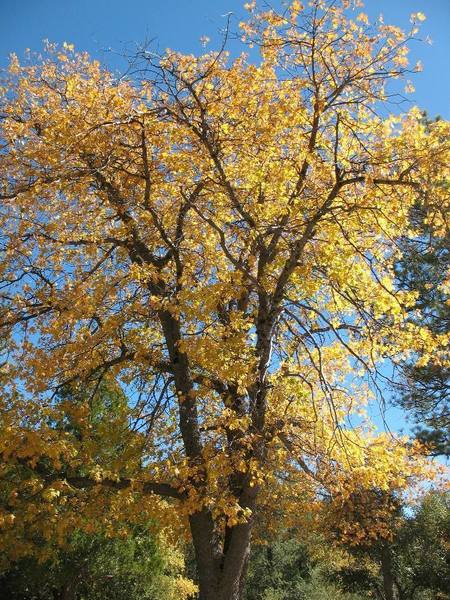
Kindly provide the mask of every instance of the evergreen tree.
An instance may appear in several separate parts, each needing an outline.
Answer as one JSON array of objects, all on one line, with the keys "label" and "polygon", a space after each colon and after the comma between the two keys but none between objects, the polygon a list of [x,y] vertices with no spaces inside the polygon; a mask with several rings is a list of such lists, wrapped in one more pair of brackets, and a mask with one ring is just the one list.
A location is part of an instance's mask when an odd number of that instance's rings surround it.
[{"label": "evergreen tree", "polygon": [[[448,227],[435,228],[437,212],[441,213],[446,210],[442,205],[436,206],[431,198],[425,196],[422,200],[416,203],[410,211],[410,222],[416,233],[416,237],[405,238],[400,242],[403,256],[396,266],[398,281],[401,289],[417,293],[416,308],[421,312],[420,325],[425,326],[434,334],[450,334],[450,301],[448,291],[448,275],[450,267],[450,231]],[[416,430],[417,437],[429,446],[431,455],[443,454],[448,456],[450,449],[449,429],[450,425],[449,401],[450,397],[450,368],[444,359],[445,347],[441,352],[437,352],[433,361],[423,363],[420,353],[403,365],[398,403],[410,412],[417,425]],[[440,180],[435,185],[448,189],[448,183]],[[423,122],[430,124],[425,113]]]},{"label": "evergreen tree", "polygon": [[50,559],[42,563],[31,557],[19,561],[0,574],[0,600],[179,600],[189,597],[195,588],[192,583],[183,577],[184,561],[181,551],[169,545],[160,546],[157,541],[144,527],[134,527],[125,538],[110,538],[103,534],[89,534],[78,532],[71,536],[68,544],[54,553]]}]

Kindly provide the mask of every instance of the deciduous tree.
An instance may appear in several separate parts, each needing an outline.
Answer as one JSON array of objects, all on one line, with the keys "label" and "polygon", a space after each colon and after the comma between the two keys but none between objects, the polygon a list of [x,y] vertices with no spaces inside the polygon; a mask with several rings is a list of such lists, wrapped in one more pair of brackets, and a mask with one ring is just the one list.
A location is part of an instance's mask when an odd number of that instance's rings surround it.
[{"label": "deciduous tree", "polygon": [[[306,9],[296,0],[280,15],[272,10],[259,12],[251,1],[249,20],[241,24],[244,43],[260,47],[261,61],[252,63],[245,53],[232,60],[224,49],[197,57],[170,51],[159,58],[144,48],[126,76],[119,78],[70,46],[49,46],[45,55],[22,65],[15,56],[1,86],[1,324],[10,341],[2,404],[3,547],[16,556],[34,552],[33,534],[62,541],[73,528],[88,530],[108,523],[111,530],[124,512],[130,522],[144,518],[190,529],[195,549],[201,600],[238,599],[242,587],[254,525],[260,515],[284,516],[287,527],[301,520],[301,502],[314,507],[323,494],[340,498],[364,487],[403,487],[423,469],[419,457],[388,434],[377,435],[362,417],[382,361],[419,349],[426,360],[443,337],[406,318],[416,295],[395,289],[394,264],[399,251],[395,243],[408,227],[409,208],[421,197],[442,205],[446,199],[441,185],[449,149],[442,140],[449,124],[440,121],[425,129],[418,109],[401,116],[385,116],[386,102],[396,99],[388,85],[415,70],[408,66],[407,47],[424,15],[416,13],[409,34],[380,21],[371,27],[358,2],[313,0]],[[102,434],[123,441],[105,463],[96,429],[92,435],[89,401],[56,403],[54,393],[68,385],[94,391],[104,378],[115,378],[128,398],[127,419],[106,426]],[[53,425],[67,414],[78,431],[63,431]]]},{"label": "deciduous tree", "polygon": [[370,537],[358,544],[347,547],[354,559],[342,568],[335,570],[333,580],[337,580],[344,589],[365,593],[370,592],[382,600],[424,600],[430,598],[438,598],[444,600],[448,597],[449,582],[448,571],[449,552],[446,543],[449,531],[449,514],[448,493],[433,491],[425,495],[420,504],[397,506],[397,514],[392,516],[397,525],[391,532],[390,539],[370,541]]}]

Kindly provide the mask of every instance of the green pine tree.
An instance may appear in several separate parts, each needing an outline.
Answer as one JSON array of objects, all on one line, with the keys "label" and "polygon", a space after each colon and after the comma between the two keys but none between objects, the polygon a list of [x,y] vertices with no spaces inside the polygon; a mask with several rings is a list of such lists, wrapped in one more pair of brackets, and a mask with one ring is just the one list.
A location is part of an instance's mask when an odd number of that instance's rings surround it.
[{"label": "green pine tree", "polygon": [[[436,233],[433,226],[435,212],[446,210],[441,206],[435,206],[431,198],[424,198],[421,203],[416,204],[410,214],[411,224],[416,232],[416,237],[399,241],[404,256],[397,264],[397,276],[400,289],[416,292],[417,296],[414,320],[419,320],[421,325],[426,324],[432,333],[446,334],[450,332],[450,299],[445,284],[450,268],[450,230]],[[410,413],[416,425],[416,436],[430,448],[430,455],[449,455],[450,451],[450,368],[437,361],[422,365],[417,360],[421,356],[416,356],[403,365],[401,382],[399,386],[398,403]],[[442,181],[437,184],[449,188],[448,182]],[[424,114],[425,123],[430,122]]]}]

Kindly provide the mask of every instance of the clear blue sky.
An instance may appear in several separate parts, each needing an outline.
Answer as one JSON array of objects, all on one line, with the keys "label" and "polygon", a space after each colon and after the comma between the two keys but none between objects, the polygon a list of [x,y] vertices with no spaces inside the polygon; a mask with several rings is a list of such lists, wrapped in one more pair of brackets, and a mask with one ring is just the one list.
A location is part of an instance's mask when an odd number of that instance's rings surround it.
[{"label": "clear blue sky", "polygon": [[[180,51],[198,53],[202,51],[200,37],[206,35],[211,38],[210,48],[217,46],[220,37],[219,30],[225,26],[225,14],[232,12],[235,25],[244,18],[245,12],[242,7],[245,0],[0,0],[1,13],[0,30],[0,66],[7,64],[9,53],[14,52],[21,56],[27,48],[38,50],[42,48],[42,40],[74,43],[78,50],[85,51],[114,68],[123,68],[124,64],[116,54],[108,52],[109,47],[120,54],[126,48],[131,51],[134,44],[142,42],[146,39],[154,39],[160,49],[170,47]],[[423,36],[429,35],[433,40],[433,45],[415,44],[412,49],[411,62],[421,59],[425,70],[414,78],[416,92],[410,99],[433,116],[438,114],[450,119],[450,82],[449,71],[450,49],[450,0],[366,0],[366,10],[372,18],[383,12],[385,22],[408,27],[410,13],[420,11],[427,15],[427,20],[422,28]],[[386,419],[394,431],[406,425],[402,412],[392,407],[387,410]],[[382,425],[382,419],[376,416],[379,411],[374,408],[373,415],[378,424]],[[276,6],[279,0],[273,0]]]},{"label": "clear blue sky", "polygon": [[[0,65],[4,65],[10,52],[15,52],[20,56],[26,48],[40,50],[43,38],[56,42],[70,41],[80,50],[87,50],[90,54],[112,66],[120,68],[121,64],[118,58],[104,51],[108,48],[121,52],[126,44],[130,48],[134,42],[142,42],[145,38],[156,39],[161,49],[168,47],[187,52],[198,52],[202,50],[199,38],[204,34],[212,39],[211,48],[225,22],[224,14],[234,12],[236,22],[242,19],[245,12],[242,7],[244,0],[0,0],[1,13],[0,32]],[[406,27],[410,13],[421,11],[428,16],[422,30],[424,35],[429,35],[434,40],[433,45],[415,44],[411,55],[414,61],[420,58],[424,65],[425,71],[414,78],[416,92],[411,99],[431,115],[439,115],[450,118],[450,81],[448,64],[450,59],[450,0],[366,0],[366,11],[373,17],[382,12],[386,21]],[[273,0],[275,6],[280,0]]]}]

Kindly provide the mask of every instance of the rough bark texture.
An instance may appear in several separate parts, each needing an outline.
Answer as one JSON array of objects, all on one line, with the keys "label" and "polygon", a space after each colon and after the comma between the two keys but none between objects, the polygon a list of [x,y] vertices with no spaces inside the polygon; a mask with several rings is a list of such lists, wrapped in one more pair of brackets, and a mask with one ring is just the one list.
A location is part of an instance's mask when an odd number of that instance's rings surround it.
[{"label": "rough bark texture", "polygon": [[399,597],[394,575],[391,554],[388,546],[384,546],[382,550],[381,561],[381,568],[382,572],[383,582],[384,595],[386,600],[399,600]]},{"label": "rough bark texture", "polygon": [[228,530],[224,540],[220,540],[214,530],[213,518],[207,510],[193,514],[190,518],[190,527],[194,545],[200,591],[199,600],[240,600],[244,587],[250,548],[252,525],[252,520],[246,523],[238,525]]}]

